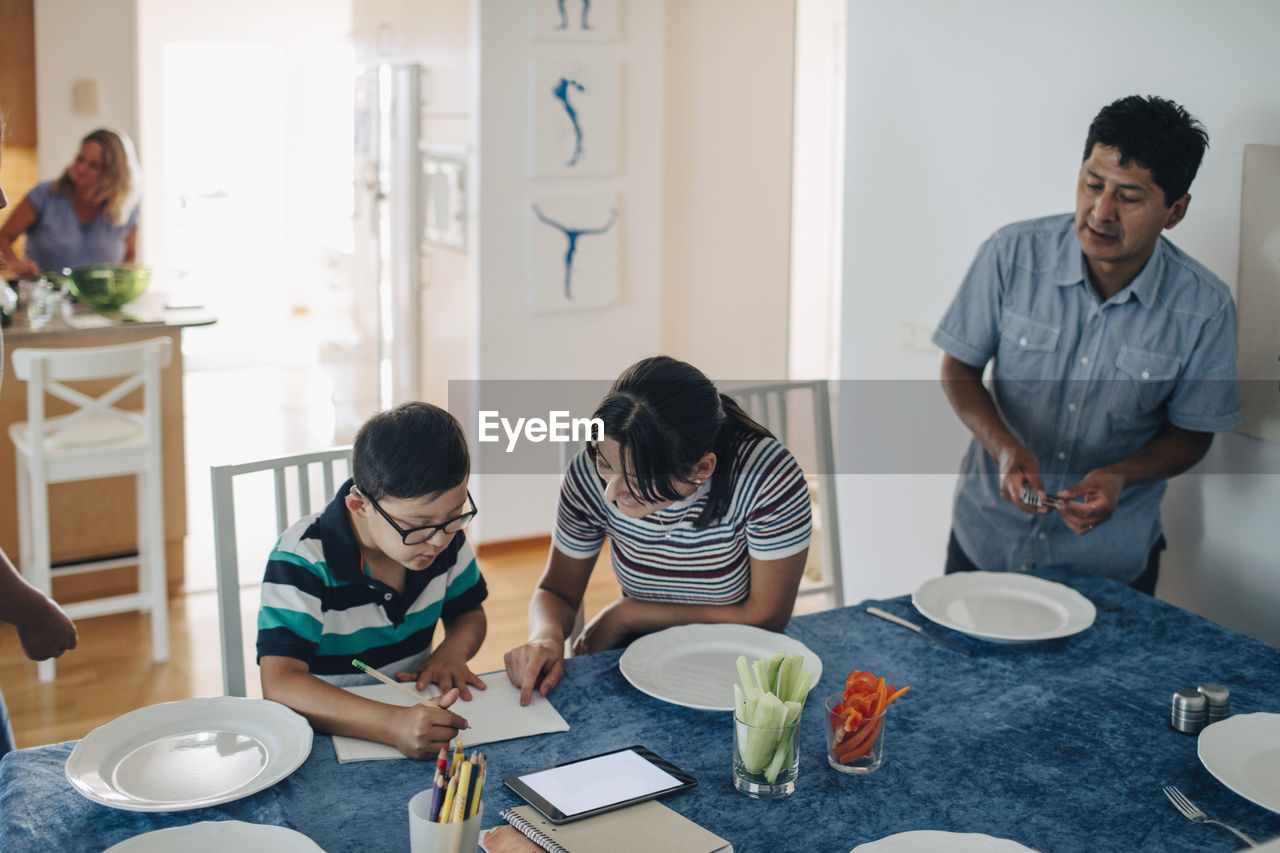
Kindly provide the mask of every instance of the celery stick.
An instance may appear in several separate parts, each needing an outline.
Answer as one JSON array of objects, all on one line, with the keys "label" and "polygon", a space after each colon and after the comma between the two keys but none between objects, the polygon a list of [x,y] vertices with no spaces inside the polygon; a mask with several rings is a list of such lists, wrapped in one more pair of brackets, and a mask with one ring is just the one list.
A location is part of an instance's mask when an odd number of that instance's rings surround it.
[{"label": "celery stick", "polygon": [[789,735],[790,727],[797,725],[802,707],[801,703],[789,701],[783,704],[785,711],[781,726],[781,739],[775,744],[773,754],[764,771],[768,783],[773,784],[784,766],[789,766],[793,758],[794,738]]},{"label": "celery stick", "polygon": [[761,696],[753,718],[746,721],[753,727],[748,731],[747,743],[741,746],[741,753],[744,767],[751,773],[759,773],[771,759],[778,745],[777,731],[782,724],[786,711],[785,705],[769,692]]},{"label": "celery stick", "polygon": [[786,697],[780,697],[793,701],[803,703],[807,696],[813,678],[812,673],[800,666],[795,674],[796,676],[792,684]]},{"label": "celery stick", "polygon": [[791,698],[790,686],[794,680],[796,671],[801,666],[802,658],[798,655],[788,655],[782,660],[778,670],[774,691],[775,695],[784,700]]},{"label": "celery stick", "polygon": [[763,658],[755,660],[752,664],[752,671],[755,677],[755,684],[763,691],[770,691],[772,686],[768,673],[768,660]]},{"label": "celery stick", "polygon": [[768,679],[765,683],[765,689],[771,690],[781,698],[781,695],[777,689],[778,677],[781,667],[785,659],[785,655],[780,652],[773,652],[768,659]]},{"label": "celery stick", "polygon": [[754,681],[745,656],[739,655],[736,662],[739,677],[742,683],[743,689],[748,699],[758,697],[761,691]]},{"label": "celery stick", "polygon": [[771,759],[763,771],[767,782],[771,784],[775,783],[783,766],[789,764],[791,757],[791,739],[784,734],[782,741],[776,745]]},{"label": "celery stick", "polygon": [[757,716],[757,709],[763,694],[757,694],[756,696],[748,697],[745,702],[743,713],[740,718],[742,721],[750,723]]}]

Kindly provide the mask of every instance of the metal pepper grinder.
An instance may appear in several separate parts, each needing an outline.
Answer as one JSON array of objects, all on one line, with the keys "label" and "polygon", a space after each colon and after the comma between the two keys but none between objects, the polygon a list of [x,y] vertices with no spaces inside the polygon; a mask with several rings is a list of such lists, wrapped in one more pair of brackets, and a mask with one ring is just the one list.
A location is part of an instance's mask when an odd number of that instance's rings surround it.
[{"label": "metal pepper grinder", "polygon": [[1180,732],[1188,734],[1198,734],[1206,724],[1208,704],[1206,697],[1200,691],[1190,688],[1181,688],[1173,693],[1170,723],[1171,727]]},{"label": "metal pepper grinder", "polygon": [[1205,697],[1207,705],[1206,725],[1211,724],[1228,716],[1230,712],[1230,694],[1228,688],[1221,684],[1215,683],[1203,683],[1197,688],[1198,692]]}]

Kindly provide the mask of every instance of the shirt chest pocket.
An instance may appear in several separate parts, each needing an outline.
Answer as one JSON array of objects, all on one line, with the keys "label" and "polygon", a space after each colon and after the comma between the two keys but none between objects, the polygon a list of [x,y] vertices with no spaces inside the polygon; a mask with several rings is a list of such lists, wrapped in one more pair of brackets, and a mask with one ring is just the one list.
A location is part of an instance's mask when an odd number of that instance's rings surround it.
[{"label": "shirt chest pocket", "polygon": [[1120,414],[1133,418],[1142,418],[1163,407],[1177,380],[1182,364],[1178,357],[1121,345],[1115,364],[1118,373],[1116,395],[1121,408]]},{"label": "shirt chest pocket", "polygon": [[1001,317],[1001,335],[996,356],[995,377],[997,381],[1007,381],[1026,386],[1045,384],[1061,378],[1062,371],[1058,351],[1061,333],[1059,328],[1025,317],[1006,309]]}]

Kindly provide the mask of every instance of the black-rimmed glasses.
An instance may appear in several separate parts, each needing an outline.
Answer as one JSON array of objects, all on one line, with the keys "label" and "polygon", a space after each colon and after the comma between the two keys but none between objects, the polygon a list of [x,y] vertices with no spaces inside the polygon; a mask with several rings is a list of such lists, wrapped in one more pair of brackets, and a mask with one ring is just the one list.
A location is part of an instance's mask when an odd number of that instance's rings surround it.
[{"label": "black-rimmed glasses", "polygon": [[368,501],[374,508],[400,536],[405,546],[413,546],[425,543],[441,531],[448,535],[455,534],[468,526],[478,513],[478,509],[468,489],[467,499],[470,509],[466,512],[439,525],[428,525],[407,529],[402,528],[374,499],[366,495],[353,485],[352,492]]}]

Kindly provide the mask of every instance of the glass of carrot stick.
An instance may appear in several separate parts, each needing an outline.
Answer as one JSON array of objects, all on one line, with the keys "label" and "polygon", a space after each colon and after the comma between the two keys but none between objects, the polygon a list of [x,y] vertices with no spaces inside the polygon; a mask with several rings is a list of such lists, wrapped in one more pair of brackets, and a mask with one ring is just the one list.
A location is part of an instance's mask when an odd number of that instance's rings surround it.
[{"label": "glass of carrot stick", "polygon": [[886,713],[890,704],[910,689],[907,687],[897,688],[869,672],[855,670],[848,675],[844,690],[826,697],[824,707],[826,724],[825,731],[828,763],[838,771],[851,774],[868,774],[879,768],[883,762]]}]

